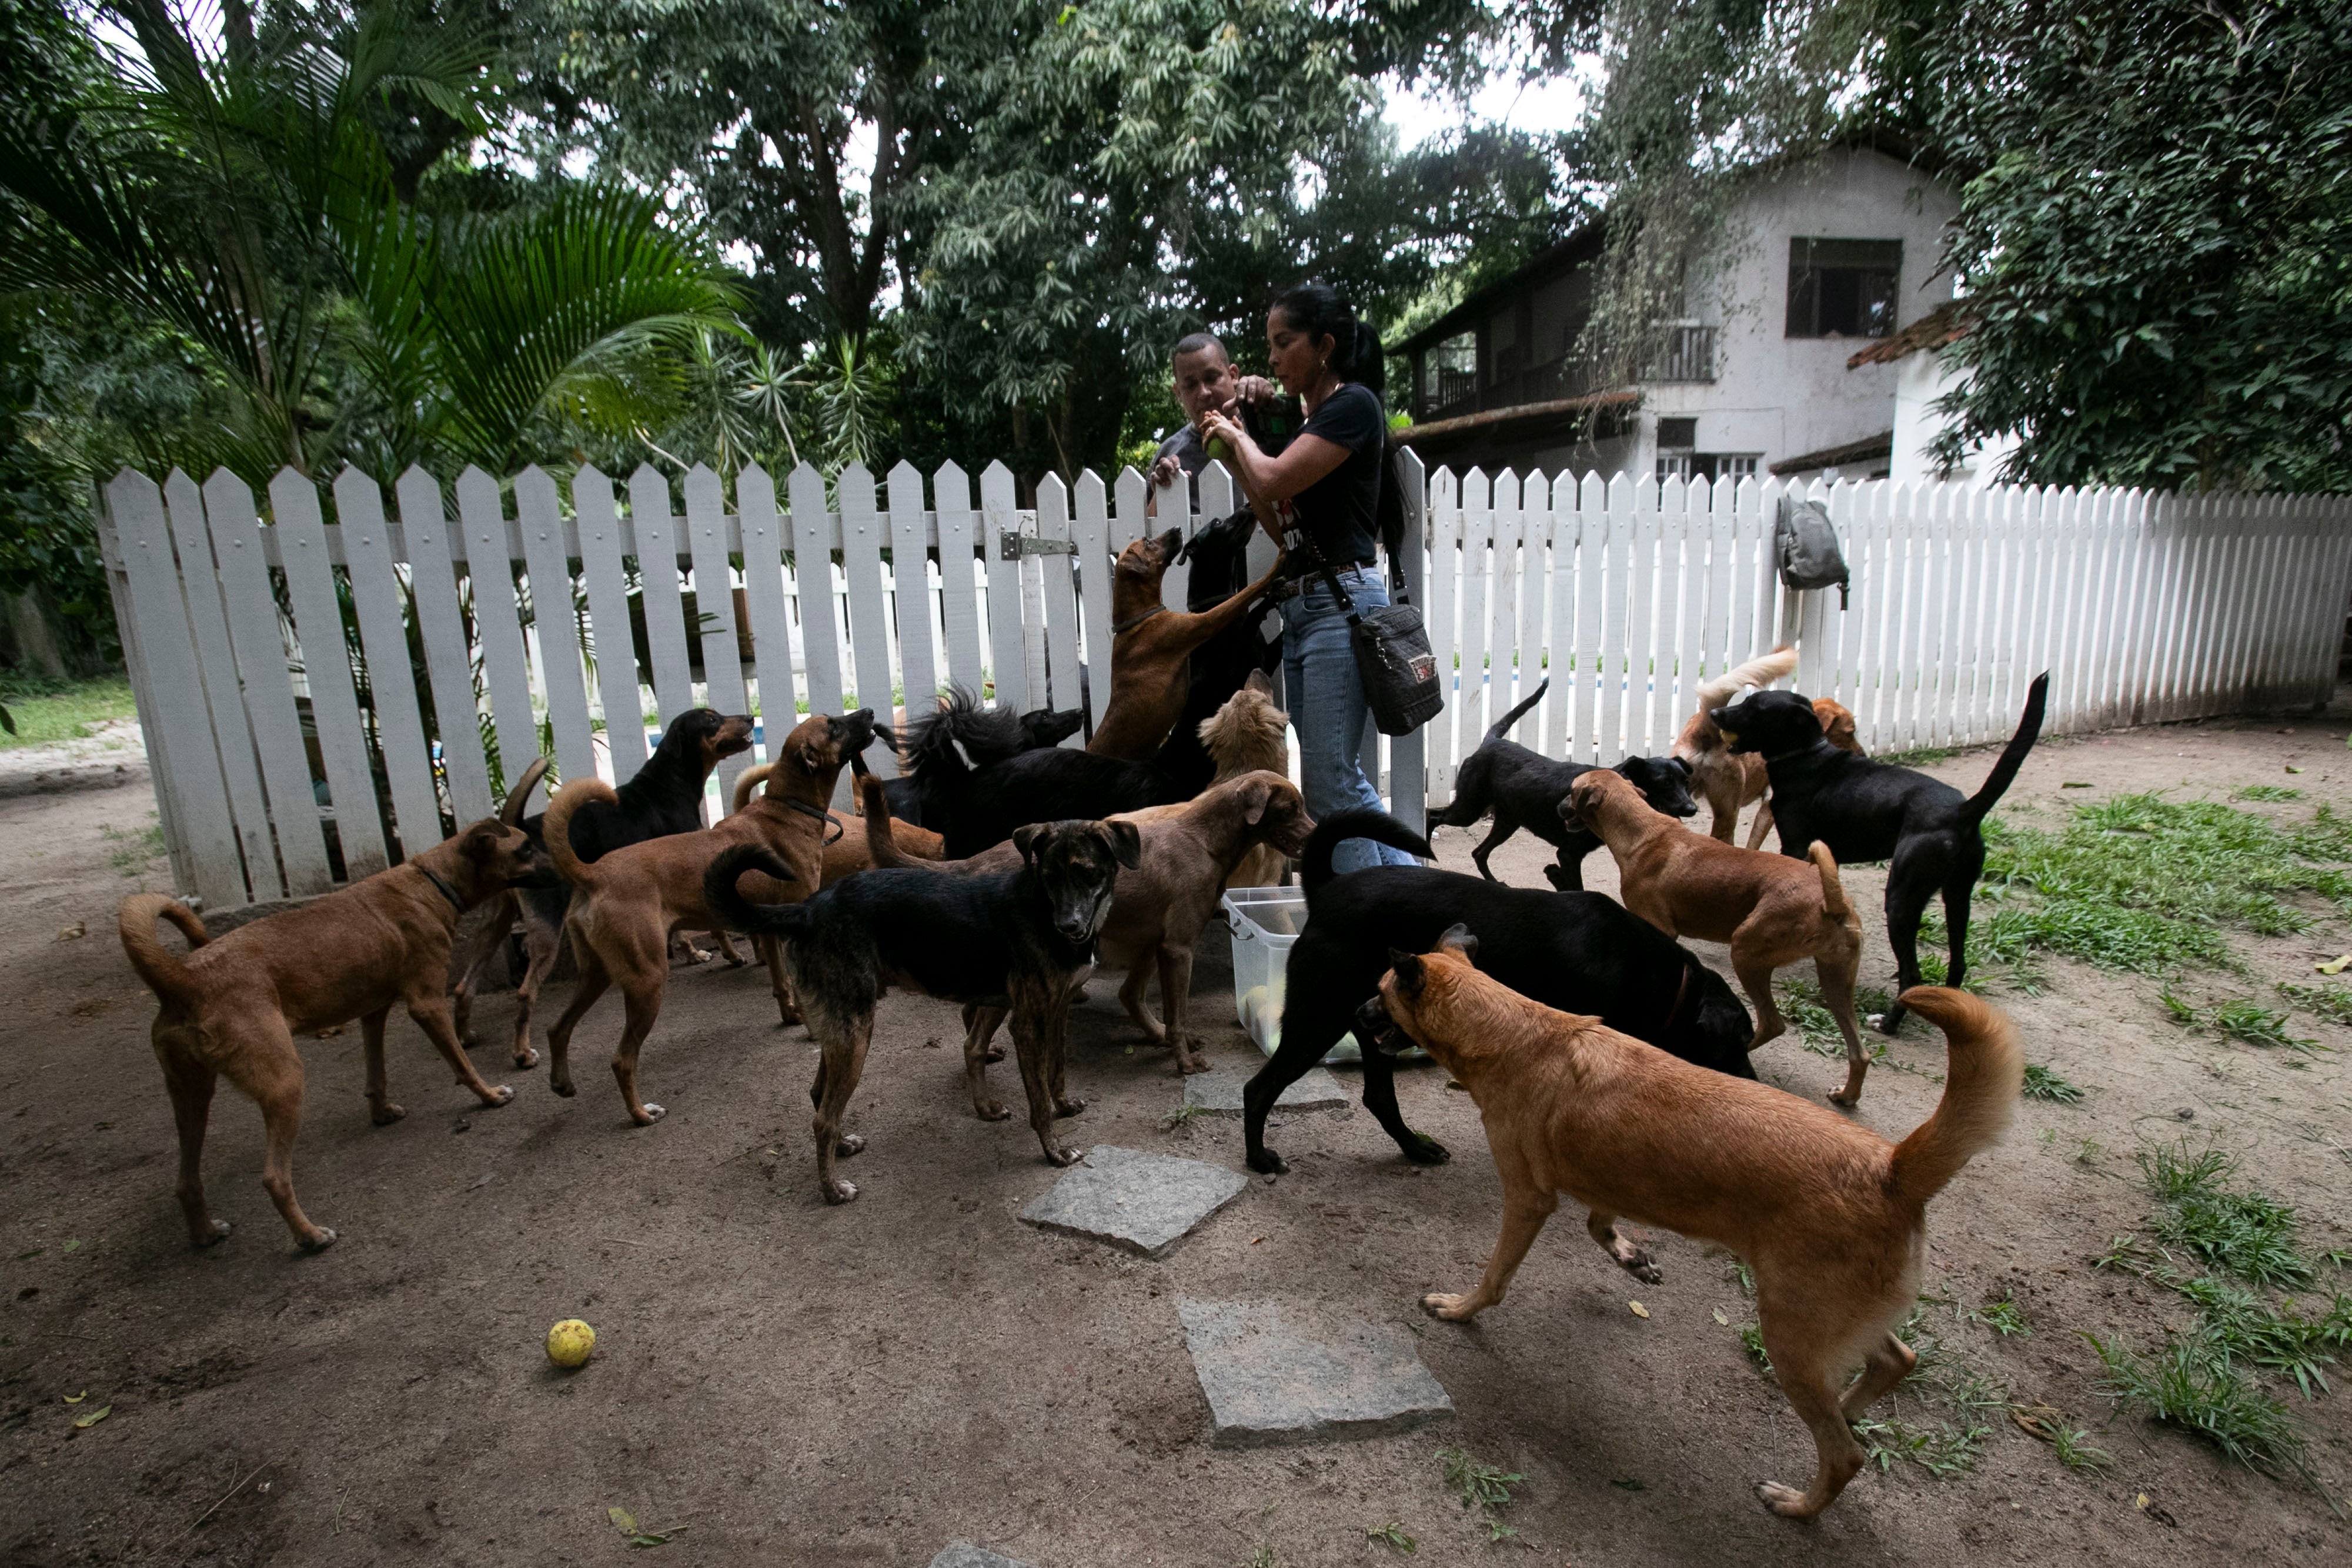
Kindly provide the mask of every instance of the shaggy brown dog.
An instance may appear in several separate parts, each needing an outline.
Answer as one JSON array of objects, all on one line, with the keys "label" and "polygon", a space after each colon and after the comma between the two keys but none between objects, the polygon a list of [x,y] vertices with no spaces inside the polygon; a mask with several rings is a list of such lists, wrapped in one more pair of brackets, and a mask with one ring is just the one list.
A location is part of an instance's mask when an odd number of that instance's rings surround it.
[{"label": "shaggy brown dog", "polygon": [[[459,915],[517,884],[553,884],[548,859],[519,829],[522,805],[546,765],[540,759],[510,792],[502,812],[394,867],[292,910],[262,918],[210,940],[199,917],[177,901],[160,894],[132,894],[119,905],[118,932],[132,967],[163,1004],[151,1035],[173,1107],[181,1155],[177,1195],[192,1240],[199,1248],[219,1241],[231,1228],[208,1209],[200,1167],[211,1103],[220,1075],[259,1105],[267,1132],[263,1186],[301,1248],[315,1252],[334,1244],[336,1232],[310,1221],[295,1197],[290,1154],[299,1130],[305,1072],[295,1038],[360,1019],[372,1121],[383,1126],[405,1114],[389,1097],[383,1049],[384,1023],[394,1002],[404,1006],[457,1075],[486,1108],[507,1104],[512,1089],[485,1083],[461,1049],[445,990]],[[177,925],[194,950],[183,958],[166,950],[154,931],[159,916]]]},{"label": "shaggy brown dog", "polygon": [[[667,937],[676,929],[719,929],[725,922],[705,901],[702,874],[723,849],[750,842],[779,855],[796,879],[774,889],[780,902],[796,902],[818,886],[823,841],[833,825],[825,809],[844,762],[869,746],[877,732],[870,708],[845,716],[812,716],[789,733],[762,796],[712,828],[620,847],[592,864],[579,862],[569,846],[569,821],[583,801],[609,797],[612,788],[597,778],[565,784],[548,810],[544,836],[557,869],[577,887],[566,929],[582,972],[572,996],[549,1034],[551,1089],[567,1097],[576,1092],[567,1065],[569,1040],[580,1019],[609,987],[617,983],[625,995],[625,1024],[612,1066],[630,1117],[636,1125],[650,1125],[664,1111],[641,1100],[635,1077],[639,1051],[660,1012],[668,971]],[[795,1020],[782,966],[777,965],[772,979],[788,1022]]]},{"label": "shaggy brown dog", "polygon": [[[1620,1266],[1648,1282],[1661,1275],[1641,1247],[1615,1228],[1621,1215],[1732,1249],[1753,1269],[1763,1343],[1785,1395],[1815,1439],[1819,1469],[1808,1490],[1762,1481],[1756,1490],[1771,1511],[1810,1519],[1830,1504],[1866,1460],[1849,1426],[1914,1368],[1916,1355],[1892,1332],[1918,1299],[1926,1203],[2005,1131],[2020,1089],[2023,1061],[2008,1019],[1986,1002],[1956,990],[1917,987],[1902,998],[1947,1034],[1948,1073],[1937,1111],[1897,1145],[1815,1104],[1759,1082],[1706,1071],[1582,1017],[1545,1009],[1473,968],[1475,942],[1457,926],[1432,955],[1398,954],[1380,989],[1387,1016],[1465,1085],[1478,1106],[1505,1192],[1503,1232],[1475,1291],[1423,1297],[1423,1306],[1441,1319],[1465,1322],[1496,1302],[1563,1192],[1590,1208],[1587,1230]],[[1402,1049],[1404,1041],[1370,1020],[1375,1049]]]},{"label": "shaggy brown dog", "polygon": [[[1200,739],[1216,765],[1215,784],[1253,772],[1266,771],[1286,777],[1289,769],[1287,736],[1288,714],[1274,704],[1272,682],[1263,672],[1253,672],[1239,691],[1199,727]],[[1252,848],[1224,882],[1227,888],[1277,885],[1291,853],[1269,842]],[[1181,812],[1184,806],[1158,807],[1128,815],[1139,822],[1155,820],[1155,814]]]},{"label": "shaggy brown dog", "polygon": [[[1711,836],[1724,843],[1732,843],[1738,811],[1765,794],[1768,781],[1761,757],[1731,752],[1711,715],[1744,688],[1766,686],[1793,672],[1798,657],[1794,648],[1784,646],[1731,670],[1700,686],[1697,712],[1686,722],[1670,755],[1685,766],[1692,777],[1692,793],[1712,808]],[[1812,703],[1830,744],[1858,756],[1867,755],[1858,742],[1855,716],[1834,699],[1820,698]],[[1758,849],[1774,823],[1769,802],[1760,807],[1751,826],[1748,848]]]},{"label": "shaggy brown dog", "polygon": [[[1214,785],[1192,802],[1114,816],[1107,821],[1134,824],[1140,831],[1139,863],[1119,874],[1109,913],[1099,929],[1096,968],[1127,973],[1118,998],[1132,1020],[1154,1042],[1172,1046],[1181,1073],[1208,1070],[1186,1022],[1193,952],[1201,932],[1216,915],[1227,875],[1256,848],[1267,845],[1284,858],[1300,852],[1314,827],[1297,787],[1277,772],[1257,771]],[[982,1066],[1003,1058],[990,1044],[1004,1009],[979,1005],[966,1010],[966,1056],[977,1114],[992,1121],[1008,1113],[985,1093]],[[999,874],[1017,870],[1024,857],[1010,841],[967,860],[938,862],[935,869],[963,874]],[[897,856],[876,805],[879,789],[866,785],[866,831],[877,864],[908,866],[921,863]],[[1144,990],[1156,971],[1165,1023],[1144,1007]]]},{"label": "shaggy brown dog", "polygon": [[1101,721],[1086,749],[1097,755],[1136,761],[1151,761],[1183,708],[1189,689],[1191,653],[1240,617],[1261,596],[1281,568],[1279,560],[1261,578],[1210,611],[1195,612],[1169,611],[1162,602],[1162,579],[1184,542],[1181,531],[1138,538],[1119,554],[1113,574],[1110,695]]},{"label": "shaggy brown dog", "polygon": [[1775,1006],[1770,982],[1775,969],[1810,956],[1815,961],[1823,1004],[1837,1020],[1847,1048],[1848,1080],[1832,1102],[1849,1108],[1856,1103],[1869,1063],[1854,1018],[1853,995],[1862,943],[1862,925],[1842,885],[1835,862],[1824,844],[1811,845],[1808,862],[1730,845],[1685,830],[1680,821],[1652,810],[1630,783],[1612,771],[1596,769],[1579,778],[1560,812],[1601,836],[1620,869],[1620,899],[1629,911],[1669,936],[1728,943],[1735,971],[1756,1009],[1757,1026],[1748,1051],[1784,1033],[1788,1024]]}]

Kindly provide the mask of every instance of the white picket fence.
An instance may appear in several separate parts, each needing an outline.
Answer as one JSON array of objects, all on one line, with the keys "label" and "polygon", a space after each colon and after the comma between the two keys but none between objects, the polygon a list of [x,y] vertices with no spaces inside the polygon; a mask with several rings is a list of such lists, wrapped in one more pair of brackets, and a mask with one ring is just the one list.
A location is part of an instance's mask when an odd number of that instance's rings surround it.
[{"label": "white picket fence", "polygon": [[[243,481],[121,474],[106,489],[100,527],[178,886],[216,907],[324,892],[336,881],[327,829],[346,875],[364,875],[494,808],[496,780],[476,719],[482,713],[509,770],[549,738],[560,774],[628,778],[646,758],[648,728],[696,705],[763,713],[762,756],[803,707],[912,706],[951,679],[1021,709],[1107,700],[1110,560],[1139,534],[1226,515],[1235,489],[1221,467],[1151,497],[1139,474],[1043,482],[1024,509],[1009,470],[992,464],[977,485],[951,464],[926,481],[903,464],[881,486],[863,468],[789,476],[786,510],[757,468],[738,476],[731,511],[719,476],[698,467],[681,484],[644,466],[625,485],[583,468],[565,487],[535,467],[503,487],[471,468],[450,489],[414,469],[384,493],[355,470],[325,486],[289,469],[268,486],[267,522]],[[1789,592],[1772,571],[1771,527],[1783,486],[1438,475],[1424,482],[1409,453],[1408,515],[1425,544],[1403,563],[1438,647],[1459,654],[1447,711],[1420,735],[1376,746],[1391,806],[1417,822],[1425,796],[1450,799],[1455,769],[1487,726],[1549,675],[1551,690],[1515,737],[1547,752],[1600,763],[1667,748],[1705,678],[1787,639],[1800,643],[1799,690],[1845,701],[1874,752],[2004,737],[2034,671],[2053,670],[2050,733],[2326,700],[2352,584],[2352,505],[2342,498],[2203,497],[1941,485],[1815,486],[1845,538],[1853,594]],[[699,625],[688,626],[680,594],[723,582],[743,597],[751,658],[741,658],[733,591],[696,594]],[[630,625],[635,580],[652,680],[639,685]],[[410,650],[420,651],[431,712],[457,716],[428,736]],[[824,559],[824,591],[811,593],[801,564]],[[1180,607],[1187,589],[1179,568],[1165,592]],[[722,790],[752,757],[722,768]]]}]

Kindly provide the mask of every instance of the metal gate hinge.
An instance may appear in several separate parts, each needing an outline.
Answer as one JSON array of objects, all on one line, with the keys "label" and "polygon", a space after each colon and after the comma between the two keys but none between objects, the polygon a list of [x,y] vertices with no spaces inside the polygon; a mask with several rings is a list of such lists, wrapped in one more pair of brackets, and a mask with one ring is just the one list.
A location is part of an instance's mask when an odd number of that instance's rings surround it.
[{"label": "metal gate hinge", "polygon": [[1028,557],[1054,555],[1076,555],[1078,547],[1075,541],[1052,539],[1024,535],[1016,530],[1007,529],[1000,533],[1000,559],[1016,560]]}]

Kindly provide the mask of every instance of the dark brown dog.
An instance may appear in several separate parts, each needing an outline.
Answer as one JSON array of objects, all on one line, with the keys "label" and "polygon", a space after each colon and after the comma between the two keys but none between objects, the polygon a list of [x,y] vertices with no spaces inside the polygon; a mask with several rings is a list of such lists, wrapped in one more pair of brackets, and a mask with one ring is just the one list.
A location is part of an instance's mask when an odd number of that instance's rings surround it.
[{"label": "dark brown dog", "polygon": [[[544,837],[557,870],[577,887],[566,926],[582,973],[567,1007],[549,1032],[551,1089],[567,1097],[575,1092],[568,1064],[569,1040],[580,1019],[609,987],[618,983],[625,998],[625,1023],[612,1067],[632,1122],[642,1127],[661,1117],[663,1107],[642,1101],[635,1078],[639,1050],[659,1014],[668,973],[667,939],[677,929],[720,929],[726,923],[703,898],[703,873],[724,849],[741,844],[762,846],[791,869],[793,883],[773,890],[782,900],[796,901],[818,887],[823,841],[833,825],[825,809],[842,767],[877,737],[870,708],[845,716],[811,716],[789,734],[761,796],[712,828],[618,848],[591,865],[576,861],[569,842],[570,818],[584,801],[609,797],[612,788],[597,778],[574,780],[562,789],[547,813]],[[772,979],[784,1010],[791,1012],[790,993],[780,964]]]},{"label": "dark brown dog", "polygon": [[1196,612],[1171,611],[1162,604],[1162,579],[1184,543],[1181,531],[1138,538],[1120,553],[1112,579],[1111,693],[1102,721],[1086,749],[1097,755],[1138,761],[1153,759],[1184,706],[1189,690],[1190,654],[1238,619],[1266,589],[1282,567],[1279,559],[1265,576],[1211,610]]},{"label": "dark brown dog", "polygon": [[[1785,646],[1736,667],[1700,687],[1697,711],[1685,724],[1670,755],[1690,771],[1692,793],[1712,808],[1711,836],[1727,844],[1734,841],[1737,817],[1746,805],[1763,797],[1769,782],[1761,756],[1732,752],[1711,715],[1745,687],[1762,687],[1793,672],[1797,660],[1796,649]],[[1832,698],[1820,698],[1812,704],[1829,744],[1857,756],[1868,755],[1858,743],[1856,720],[1852,712]],[[1747,848],[1758,850],[1775,821],[1769,802],[1760,807],[1752,824]]]},{"label": "dark brown dog", "polygon": [[[201,1176],[201,1157],[216,1081],[222,1076],[260,1106],[267,1133],[263,1186],[300,1247],[315,1252],[334,1244],[336,1232],[312,1223],[296,1200],[290,1156],[300,1125],[305,1071],[295,1037],[361,1020],[372,1121],[383,1126],[405,1114],[389,1097],[383,1039],[389,1009],[401,1003],[483,1107],[501,1107],[512,1098],[512,1089],[485,1083],[462,1050],[445,992],[456,929],[461,914],[519,884],[553,884],[552,867],[518,826],[523,802],[546,766],[541,759],[511,790],[499,817],[485,820],[404,862],[295,909],[265,917],[210,940],[199,917],[174,899],[158,894],[132,894],[119,905],[119,934],[132,967],[163,1004],[151,1035],[173,1106],[180,1148],[178,1197],[193,1243],[201,1248],[221,1240],[231,1228],[210,1214]],[[154,931],[159,916],[177,925],[193,949],[184,958],[167,951]]]},{"label": "dark brown dog", "polygon": [[[1618,1265],[1647,1282],[1662,1278],[1654,1262],[1615,1226],[1621,1215],[1730,1249],[1753,1268],[1763,1342],[1777,1379],[1817,1444],[1817,1479],[1804,1492],[1768,1480],[1756,1488],[1766,1507],[1787,1517],[1811,1518],[1832,1502],[1866,1459],[1849,1426],[1914,1368],[1916,1355],[1892,1332],[1918,1300],[1926,1205],[1978,1154],[1999,1141],[2014,1111],[2023,1060],[2007,1019],[1985,1002],[1957,990],[1919,987],[1901,998],[1947,1034],[1948,1073],[1937,1111],[1897,1145],[1810,1102],[1756,1082],[1705,1071],[1583,1017],[1546,1009],[1474,969],[1475,939],[1458,926],[1428,956],[1398,953],[1380,988],[1385,1015],[1461,1082],[1478,1106],[1505,1193],[1503,1232],[1475,1291],[1423,1297],[1423,1307],[1445,1321],[1466,1321],[1496,1302],[1563,1192],[1590,1209],[1587,1230]],[[1394,1050],[1404,1042],[1372,1029],[1373,1049]]]},{"label": "dark brown dog", "polygon": [[1806,861],[1741,848],[1686,831],[1680,821],[1653,810],[1632,785],[1612,772],[1596,769],[1580,778],[1560,810],[1600,835],[1620,868],[1621,900],[1628,911],[1670,936],[1727,943],[1735,972],[1756,1010],[1757,1027],[1749,1052],[1786,1031],[1770,987],[1775,969],[1811,957],[1816,966],[1823,1004],[1838,1022],[1846,1048],[1849,1076],[1832,1102],[1849,1108],[1856,1103],[1869,1063],[1856,1024],[1853,996],[1863,937],[1861,922],[1843,888],[1828,847],[1816,842]]}]

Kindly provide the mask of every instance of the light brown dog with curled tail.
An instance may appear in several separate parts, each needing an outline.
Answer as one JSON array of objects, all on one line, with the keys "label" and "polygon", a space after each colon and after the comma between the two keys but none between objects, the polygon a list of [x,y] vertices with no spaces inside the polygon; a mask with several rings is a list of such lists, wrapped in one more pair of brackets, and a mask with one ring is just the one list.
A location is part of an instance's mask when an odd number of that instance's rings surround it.
[{"label": "light brown dog with curled tail", "polygon": [[1866,1461],[1850,1426],[1914,1368],[1917,1357],[1893,1332],[1918,1299],[1926,1204],[2006,1130],[2020,1090],[2023,1061],[2010,1022],[1987,1002],[1956,990],[1916,987],[1901,999],[1946,1033],[1949,1065],[1937,1112],[1898,1145],[1783,1090],[1696,1067],[1586,1018],[1547,1009],[1475,971],[1475,939],[1456,925],[1430,955],[1398,954],[1360,1020],[1359,1040],[1392,1054],[1417,1041],[1466,1088],[1478,1106],[1505,1193],[1503,1231],[1478,1285],[1469,1292],[1424,1296],[1422,1305],[1439,1318],[1461,1322],[1496,1304],[1563,1193],[1590,1208],[1587,1230],[1620,1266],[1648,1282],[1661,1280],[1657,1266],[1615,1223],[1622,1216],[1729,1249],[1753,1268],[1762,1338],[1776,1377],[1817,1446],[1817,1476],[1805,1490],[1765,1480],[1756,1488],[1766,1507],[1787,1517],[1811,1518],[1831,1503]]}]

